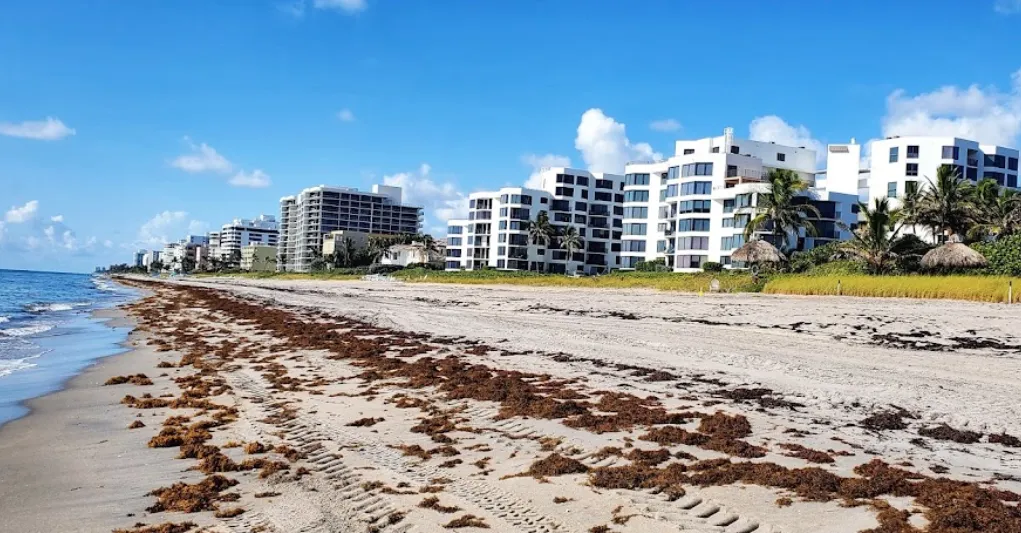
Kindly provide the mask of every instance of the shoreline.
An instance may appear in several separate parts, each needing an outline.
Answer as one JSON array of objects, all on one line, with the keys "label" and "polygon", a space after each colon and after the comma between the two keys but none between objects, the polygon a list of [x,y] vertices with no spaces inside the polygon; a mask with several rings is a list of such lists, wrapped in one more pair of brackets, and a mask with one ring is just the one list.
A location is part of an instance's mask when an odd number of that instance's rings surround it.
[{"label": "shoreline", "polygon": [[0,499],[2,503],[3,530],[29,533],[110,531],[115,528],[129,528],[139,521],[140,512],[152,500],[144,494],[163,483],[169,484],[181,478],[181,467],[165,451],[146,449],[143,437],[125,428],[136,418],[136,414],[120,405],[119,400],[126,393],[140,394],[140,390],[152,388],[127,385],[112,387],[102,385],[110,377],[116,375],[153,372],[155,352],[145,346],[145,335],[135,328],[135,321],[121,308],[96,309],[92,314],[111,327],[131,327],[118,353],[100,357],[61,384],[58,390],[20,402],[29,412],[0,426]]},{"label": "shoreline", "polygon": [[[143,284],[155,296],[128,310],[111,311],[138,323],[123,346],[129,351],[103,358],[69,381],[67,389],[30,401],[33,413],[0,428],[0,515],[12,532],[93,531],[194,522],[204,533],[353,531],[440,533],[457,524],[483,524],[495,532],[599,531],[657,533],[685,528],[701,532],[861,532],[877,525],[926,528],[951,512],[937,499],[951,492],[976,526],[962,531],[1006,532],[1020,520],[1003,500],[1021,491],[1021,425],[1011,418],[1009,399],[1021,390],[1009,377],[1021,369],[1011,328],[1016,316],[1007,306],[948,326],[944,317],[974,304],[947,309],[888,302],[827,308],[779,299],[665,299],[657,292],[620,291],[595,301],[571,290],[530,291],[502,288],[474,292],[455,287],[285,282],[211,283],[186,280]],[[907,497],[883,480],[888,475],[926,480],[927,491]],[[149,495],[163,486],[177,499],[193,490],[206,491],[199,506]],[[917,344],[919,338],[973,344],[937,351]],[[110,377],[139,375],[153,383],[104,385]],[[642,314],[621,311],[638,303]]]}]

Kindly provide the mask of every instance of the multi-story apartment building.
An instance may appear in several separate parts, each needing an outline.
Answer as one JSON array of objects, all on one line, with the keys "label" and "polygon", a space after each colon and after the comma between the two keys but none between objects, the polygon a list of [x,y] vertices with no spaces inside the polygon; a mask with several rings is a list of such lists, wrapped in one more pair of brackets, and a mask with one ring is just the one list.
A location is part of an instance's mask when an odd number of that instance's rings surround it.
[{"label": "multi-story apartment building", "polygon": [[278,245],[278,270],[301,272],[310,271],[315,258],[322,253],[323,235],[336,230],[349,230],[375,234],[392,234],[419,233],[422,225],[422,207],[402,205],[402,191],[400,187],[374,185],[371,193],[350,188],[322,185],[302,190],[298,195],[282,197],[280,201],[281,212]]},{"label": "multi-story apartment building", "polygon": [[[960,176],[974,183],[986,178],[994,179],[1001,186],[1018,189],[1019,185],[1018,176],[1019,150],[1000,146],[980,144],[974,141],[952,137],[919,136],[915,137],[892,137],[872,142],[871,167],[867,179],[867,197],[870,204],[877,198],[886,197],[891,199],[892,207],[899,207],[905,195],[928,187],[930,181],[935,181],[937,169],[944,164],[954,166]],[[924,238],[933,239],[927,228],[906,228]]]},{"label": "multi-story apartment building", "polygon": [[[251,244],[276,247],[278,243],[279,232],[277,220],[271,215],[261,215],[254,219],[235,219],[231,222],[223,225],[220,232],[209,234],[211,254],[215,254],[220,259],[228,261],[239,261],[242,248]],[[216,240],[215,247],[213,242],[214,234]]]},{"label": "multi-story apartment building", "polygon": [[277,249],[275,245],[273,246],[262,244],[253,243],[242,247],[240,253],[241,255],[239,268],[243,271],[271,272],[276,270],[276,263]]},{"label": "multi-story apartment building", "polygon": [[[696,271],[709,261],[732,267],[730,254],[745,243],[745,228],[758,210],[760,194],[768,191],[766,177],[771,168],[795,171],[812,188],[803,195],[803,201],[812,204],[820,211],[821,217],[812,221],[817,235],[790,235],[787,242],[797,250],[806,250],[823,243],[850,237],[849,232],[839,224],[854,224],[858,194],[858,164],[861,146],[854,143],[828,146],[827,171],[817,172],[817,153],[812,149],[734,138],[732,129],[727,127],[723,136],[676,142],[675,155],[665,160],[629,163],[625,170],[621,269],[634,268],[638,262],[662,259],[675,271]],[[772,240],[771,229],[759,231],[761,238]]]},{"label": "multi-story apartment building", "polygon": [[[448,221],[447,260],[447,270],[492,268],[511,270],[533,270],[563,273],[572,272],[598,273],[620,268],[620,240],[623,229],[623,175],[593,173],[576,169],[556,167],[542,169],[540,188],[506,187],[496,191],[472,193],[469,197],[469,218]],[[536,220],[542,211],[546,212],[552,227],[561,232],[572,226],[577,230],[584,244],[570,256],[555,240],[547,246],[531,242],[528,233],[529,223]]]}]

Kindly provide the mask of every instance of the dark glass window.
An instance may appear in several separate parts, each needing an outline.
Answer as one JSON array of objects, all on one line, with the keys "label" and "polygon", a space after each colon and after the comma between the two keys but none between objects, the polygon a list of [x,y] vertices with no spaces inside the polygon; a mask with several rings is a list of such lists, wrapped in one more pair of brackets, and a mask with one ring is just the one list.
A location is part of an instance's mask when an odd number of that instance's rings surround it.
[{"label": "dark glass window", "polygon": [[891,147],[889,150],[889,162],[892,163],[898,162],[899,158],[899,147]]},{"label": "dark glass window", "polygon": [[907,148],[907,152],[906,157],[909,159],[917,159],[919,156],[919,146],[916,145],[914,146],[909,145]]}]

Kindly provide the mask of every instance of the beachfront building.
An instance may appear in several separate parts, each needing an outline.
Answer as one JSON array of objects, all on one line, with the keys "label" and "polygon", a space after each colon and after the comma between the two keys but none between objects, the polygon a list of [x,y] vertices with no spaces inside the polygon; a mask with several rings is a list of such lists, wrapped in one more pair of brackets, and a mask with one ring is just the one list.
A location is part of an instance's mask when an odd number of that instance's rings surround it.
[{"label": "beachfront building", "polygon": [[[812,223],[818,232],[814,237],[803,232],[787,237],[794,250],[803,250],[851,236],[839,223],[852,225],[856,219],[858,197],[860,145],[853,143],[827,146],[826,171],[817,172],[817,154],[813,149],[735,138],[731,128],[726,128],[722,136],[676,142],[674,156],[664,160],[633,162],[626,165],[623,190],[623,228],[620,269],[632,269],[641,261],[663,260],[668,268],[682,272],[699,271],[706,262],[720,262],[726,267],[742,267],[730,261],[730,254],[745,243],[744,229],[757,212],[760,194],[768,191],[766,176],[771,169],[787,169],[795,172],[812,187],[800,200],[814,205],[823,215]],[[759,232],[762,239],[774,240],[769,228]]]},{"label": "beachfront building", "polygon": [[255,272],[272,272],[276,270],[277,247],[263,244],[251,243],[241,248],[240,255],[240,269],[244,271]]},{"label": "beachfront building", "polygon": [[423,242],[413,242],[410,244],[399,244],[389,247],[386,252],[379,260],[380,264],[385,265],[396,265],[404,267],[411,265],[415,265],[428,264],[437,267],[443,266],[445,257],[445,248],[441,243],[438,250],[433,250]]},{"label": "beachfront building", "polygon": [[141,249],[135,252],[133,262],[133,266],[137,267],[141,267],[145,266],[145,259],[147,254],[149,250]]},{"label": "beachfront building", "polygon": [[[476,270],[488,267],[503,270],[526,270],[562,273],[600,273],[621,267],[619,258],[624,196],[622,191],[624,176],[562,167],[542,168],[535,188],[507,187],[494,191],[472,193],[469,197],[469,218],[448,221],[446,270]],[[529,223],[536,220],[544,210],[557,233],[572,227],[580,234],[581,246],[569,257],[556,238],[547,246],[530,241],[528,230]]]},{"label": "beachfront building", "polygon": [[343,249],[346,245],[346,241],[350,240],[355,251],[361,250],[367,247],[371,236],[370,233],[346,230],[336,230],[323,235],[322,253],[324,257],[332,255],[338,250]]},{"label": "beachfront building", "polygon": [[161,250],[148,250],[143,260],[143,267],[151,270],[153,264],[160,264],[163,253]]},{"label": "beachfront building", "polygon": [[[930,181],[935,181],[937,169],[942,165],[952,165],[961,176],[974,183],[986,178],[992,178],[1001,186],[1017,189],[1019,185],[1018,176],[1019,149],[993,145],[980,144],[975,141],[953,137],[917,136],[913,137],[891,137],[873,142],[871,146],[871,163],[867,180],[868,201],[870,206],[875,199],[885,197],[891,199],[891,207],[900,207],[905,196],[928,187]],[[905,229],[927,239],[932,239],[928,229],[918,227]]]},{"label": "beachfront building", "polygon": [[[219,259],[231,263],[240,262],[240,255],[243,248],[252,244],[277,247],[279,232],[277,220],[273,215],[261,215],[254,219],[243,219],[237,218],[222,226],[221,231],[216,234],[217,241],[215,250],[211,242],[209,247],[214,250]],[[211,239],[214,234],[210,234]]]},{"label": "beachfront building", "polygon": [[419,233],[422,225],[422,208],[402,204],[402,188],[374,184],[371,194],[352,188],[319,186],[302,190],[298,195],[282,197],[280,201],[281,212],[278,245],[278,271],[310,272],[314,260],[322,254],[323,236],[337,230],[345,230],[386,235]]}]

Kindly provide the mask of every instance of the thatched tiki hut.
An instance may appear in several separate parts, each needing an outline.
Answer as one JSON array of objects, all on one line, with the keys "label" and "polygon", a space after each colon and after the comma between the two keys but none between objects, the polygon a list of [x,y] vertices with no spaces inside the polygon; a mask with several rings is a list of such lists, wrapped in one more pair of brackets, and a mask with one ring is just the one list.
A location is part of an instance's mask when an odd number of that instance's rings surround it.
[{"label": "thatched tiki hut", "polygon": [[929,251],[921,258],[921,265],[924,269],[935,270],[945,270],[975,268],[987,266],[987,259],[981,254],[962,243],[960,237],[956,235],[952,235],[945,244]]},{"label": "thatched tiki hut", "polygon": [[786,259],[783,253],[770,243],[760,239],[753,239],[739,248],[731,254],[731,260],[750,264],[773,263],[779,263]]}]

